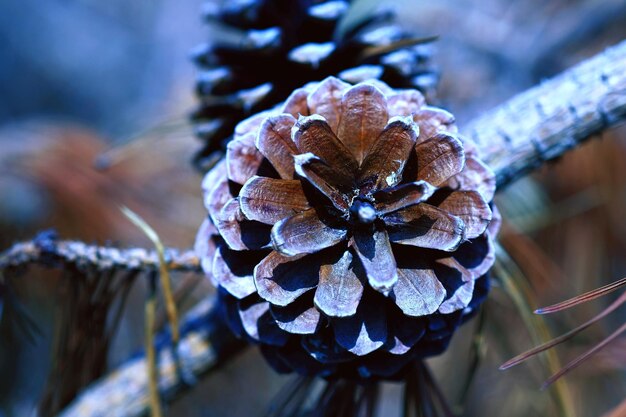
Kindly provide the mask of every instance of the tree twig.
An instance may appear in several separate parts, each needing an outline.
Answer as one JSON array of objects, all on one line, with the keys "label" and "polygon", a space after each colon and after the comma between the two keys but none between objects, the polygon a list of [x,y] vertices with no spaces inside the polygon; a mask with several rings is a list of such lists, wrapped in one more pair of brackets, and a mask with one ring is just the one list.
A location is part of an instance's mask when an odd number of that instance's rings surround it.
[{"label": "tree twig", "polygon": [[[90,245],[79,241],[67,240],[57,240],[53,233],[45,232],[30,241],[18,243],[4,252],[0,253],[0,270],[13,267],[34,263],[53,265],[58,262],[75,264],[78,268],[94,267],[100,270],[115,269],[137,269],[146,270],[159,268],[159,262],[157,252],[141,248],[132,248],[122,249],[111,246],[104,246]],[[181,251],[167,247],[164,251],[168,270],[172,271],[189,272],[201,272],[200,263],[193,250]]]},{"label": "tree twig", "polygon": [[626,40],[551,79],[514,97],[503,104],[470,122],[465,131],[478,145],[481,159],[493,168],[497,175],[497,186],[501,187],[524,175],[548,161],[559,157],[572,148],[589,138],[626,119]]}]

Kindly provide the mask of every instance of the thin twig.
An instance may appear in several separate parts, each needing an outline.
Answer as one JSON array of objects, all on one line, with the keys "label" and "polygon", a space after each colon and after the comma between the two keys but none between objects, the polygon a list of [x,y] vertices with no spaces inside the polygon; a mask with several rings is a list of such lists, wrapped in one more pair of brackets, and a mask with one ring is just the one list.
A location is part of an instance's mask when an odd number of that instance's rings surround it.
[{"label": "thin twig", "polygon": [[[90,245],[80,241],[66,240],[58,240],[51,238],[39,236],[32,240],[16,244],[4,252],[0,253],[0,270],[34,263],[53,265],[58,262],[75,264],[78,268],[95,267],[101,270],[116,268],[123,269],[136,269],[147,270],[159,268],[158,256],[156,252],[142,248],[128,248],[124,249],[108,246]],[[201,272],[200,261],[192,250],[185,251],[169,248],[164,249],[167,266],[170,271],[193,272]]]}]

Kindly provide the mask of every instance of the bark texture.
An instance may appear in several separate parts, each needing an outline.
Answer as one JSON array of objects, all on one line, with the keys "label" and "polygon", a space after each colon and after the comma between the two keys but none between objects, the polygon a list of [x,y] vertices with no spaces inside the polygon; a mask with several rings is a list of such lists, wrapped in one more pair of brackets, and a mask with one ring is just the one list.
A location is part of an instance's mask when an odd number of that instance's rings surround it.
[{"label": "bark texture", "polygon": [[[4,252],[0,254],[0,271],[12,267],[34,263],[50,265],[60,262],[68,264],[74,264],[79,268],[95,268],[101,270],[119,269],[130,270],[138,270],[159,269],[159,263],[156,251],[139,248],[122,249],[110,246],[103,246],[91,245],[78,241],[60,240],[38,237],[33,240],[16,244]],[[168,269],[172,271],[189,272],[200,272],[200,261],[196,256],[194,251],[180,251],[176,249],[165,248],[165,257]]]},{"label": "bark texture", "polygon": [[622,42],[525,92],[518,95],[503,104],[472,121],[463,131],[478,144],[480,158],[496,172],[498,188],[506,185],[548,161],[555,159],[587,139],[626,119],[626,41]]}]

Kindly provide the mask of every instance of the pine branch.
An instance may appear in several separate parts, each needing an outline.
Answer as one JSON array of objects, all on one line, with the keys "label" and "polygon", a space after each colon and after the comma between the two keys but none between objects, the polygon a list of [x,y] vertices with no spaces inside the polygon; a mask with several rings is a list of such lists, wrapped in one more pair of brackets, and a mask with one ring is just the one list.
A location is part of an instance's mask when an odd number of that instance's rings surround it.
[{"label": "pine branch", "polygon": [[[100,270],[120,269],[133,270],[159,269],[158,256],[156,252],[142,248],[132,248],[122,249],[110,246],[104,246],[90,245],[79,241],[63,240],[57,240],[55,234],[50,232],[42,232],[33,240],[16,244],[4,252],[0,253],[0,271],[9,268],[35,263],[53,266],[59,263],[74,264],[79,268],[91,267]],[[193,251],[180,251],[176,249],[166,248],[165,255],[168,269],[172,271],[189,272],[200,272],[200,262]]]},{"label": "pine branch", "polygon": [[[179,379],[180,374],[199,376],[208,372],[242,350],[246,343],[236,339],[220,318],[214,307],[215,297],[208,297],[195,306],[183,319],[181,325],[182,337],[179,344],[178,356],[182,369],[182,373],[177,372],[171,345],[169,332],[161,332],[156,339],[156,346],[158,351],[159,377],[159,386],[164,400],[170,401],[185,388],[190,387]],[[146,357],[142,352],[126,362],[103,379],[95,383],[76,398],[74,402],[61,413],[58,417],[117,416],[134,417],[145,416],[149,404]]]},{"label": "pine branch", "polygon": [[[52,416],[64,408],[81,391],[106,371],[106,361],[111,333],[117,328],[126,297],[137,276],[146,271],[157,272],[160,266],[157,252],[139,248],[120,249],[110,246],[89,245],[79,241],[59,241],[55,232],[47,231],[38,234],[33,240],[17,244],[0,254],[0,284],[9,279],[18,277],[26,266],[36,263],[45,267],[62,269],[64,278],[60,283],[71,296],[61,305],[62,327],[54,342],[54,359],[39,406],[41,416]],[[200,271],[199,262],[193,251],[182,252],[175,249],[167,249],[162,252],[169,270],[188,272]],[[119,304],[114,300],[122,300]]]},{"label": "pine branch", "polygon": [[482,160],[492,167],[497,175],[497,186],[502,187],[549,161],[557,158],[587,139],[626,119],[626,40],[619,44],[551,79],[514,97],[503,104],[470,122],[465,131],[477,143]]}]

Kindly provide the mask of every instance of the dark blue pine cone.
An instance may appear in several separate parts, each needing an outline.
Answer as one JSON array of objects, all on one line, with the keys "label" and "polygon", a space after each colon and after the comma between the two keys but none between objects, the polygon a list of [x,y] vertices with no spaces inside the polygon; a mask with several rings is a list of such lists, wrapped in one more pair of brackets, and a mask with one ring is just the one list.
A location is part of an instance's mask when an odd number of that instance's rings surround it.
[{"label": "dark blue pine cone", "polygon": [[329,376],[394,378],[411,359],[438,354],[444,351],[456,327],[473,313],[489,289],[487,273],[494,261],[493,239],[500,225],[490,205],[495,191],[495,174],[477,158],[472,144],[458,137],[452,114],[427,105],[417,90],[394,90],[376,79],[352,86],[332,76],[319,83],[312,83],[293,92],[287,101],[276,109],[249,118],[238,125],[224,160],[206,175],[203,185],[209,217],[198,232],[197,247],[205,271],[220,288],[220,305],[234,332],[260,343],[267,358],[278,370]]},{"label": "dark blue pine cone", "polygon": [[342,18],[348,14],[351,2],[338,0],[325,1],[315,0],[251,0],[247,1],[207,0],[205,15],[210,22],[217,22],[242,36],[239,41],[216,40],[200,46],[194,53],[194,59],[200,69],[196,89],[200,103],[192,116],[197,134],[205,144],[195,159],[196,165],[201,169],[212,164],[221,154],[224,142],[230,140],[235,125],[246,117],[267,109],[286,99],[290,92],[310,81],[319,80],[332,75],[353,83],[369,78],[378,78],[396,88],[417,88],[430,95],[439,79],[430,60],[433,48],[431,44],[415,42],[415,36],[393,24],[393,13],[382,11],[368,15],[338,36],[336,29]]}]

